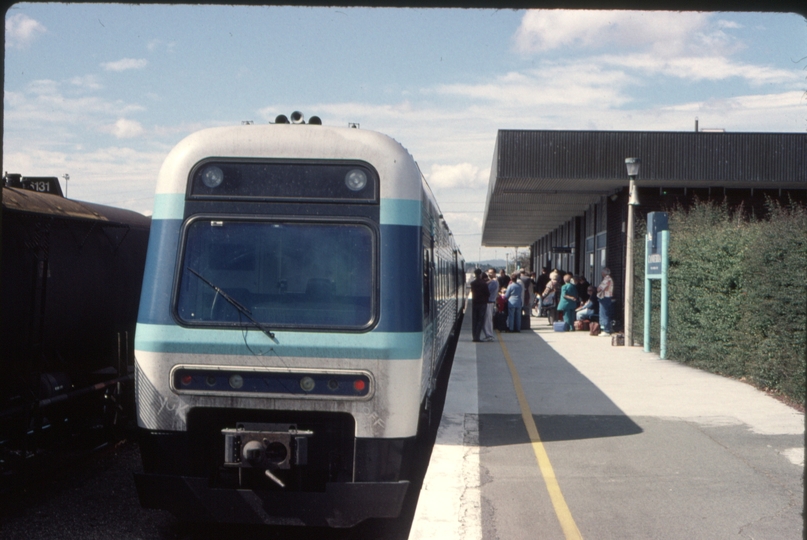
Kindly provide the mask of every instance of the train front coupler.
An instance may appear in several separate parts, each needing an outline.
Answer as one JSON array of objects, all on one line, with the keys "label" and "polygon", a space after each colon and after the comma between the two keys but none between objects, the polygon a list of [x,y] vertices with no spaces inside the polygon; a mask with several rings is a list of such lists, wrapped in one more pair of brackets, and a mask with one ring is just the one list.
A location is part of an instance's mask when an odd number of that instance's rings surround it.
[{"label": "train front coupler", "polygon": [[281,487],[285,487],[285,483],[271,471],[288,470],[293,466],[307,465],[308,455],[308,438],[314,434],[311,430],[298,430],[296,424],[248,423],[238,423],[236,428],[226,428],[221,431],[225,439],[224,467],[239,468],[239,486],[242,480],[241,473],[244,468],[263,469],[265,476]]}]

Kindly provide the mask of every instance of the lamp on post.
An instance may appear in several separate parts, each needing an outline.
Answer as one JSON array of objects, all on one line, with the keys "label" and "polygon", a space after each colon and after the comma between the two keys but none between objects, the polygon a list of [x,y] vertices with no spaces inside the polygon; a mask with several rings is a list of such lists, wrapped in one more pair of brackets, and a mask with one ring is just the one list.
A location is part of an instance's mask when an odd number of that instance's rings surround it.
[{"label": "lamp on post", "polygon": [[641,161],[639,158],[631,157],[625,159],[625,162],[629,179],[629,193],[626,255],[625,292],[625,297],[624,301],[625,309],[624,313],[625,319],[625,346],[633,346],[633,336],[632,331],[633,321],[634,259],[633,255],[634,241],[634,206],[639,205],[638,195],[635,183],[635,180],[639,173]]}]

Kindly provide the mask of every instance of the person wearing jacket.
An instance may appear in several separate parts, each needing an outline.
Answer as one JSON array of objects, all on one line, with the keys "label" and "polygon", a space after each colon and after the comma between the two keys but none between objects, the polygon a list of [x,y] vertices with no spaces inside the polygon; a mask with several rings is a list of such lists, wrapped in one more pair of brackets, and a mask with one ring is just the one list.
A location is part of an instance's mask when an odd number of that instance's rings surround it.
[{"label": "person wearing jacket", "polygon": [[613,305],[613,300],[614,284],[610,274],[610,269],[606,267],[602,269],[601,273],[602,277],[602,281],[597,288],[597,294],[599,301],[599,323],[602,331],[602,335],[608,336],[612,331]]},{"label": "person wearing jacket", "polygon": [[518,280],[518,274],[513,274],[504,296],[507,301],[508,313],[508,332],[520,332],[521,322],[521,311],[523,304],[523,299],[524,289]]},{"label": "person wearing jacket", "polygon": [[575,311],[578,307],[579,297],[576,287],[572,282],[572,274],[567,273],[563,277],[564,284],[561,289],[560,294],[560,300],[558,306],[558,310],[563,312],[563,317],[566,331],[574,331]]}]

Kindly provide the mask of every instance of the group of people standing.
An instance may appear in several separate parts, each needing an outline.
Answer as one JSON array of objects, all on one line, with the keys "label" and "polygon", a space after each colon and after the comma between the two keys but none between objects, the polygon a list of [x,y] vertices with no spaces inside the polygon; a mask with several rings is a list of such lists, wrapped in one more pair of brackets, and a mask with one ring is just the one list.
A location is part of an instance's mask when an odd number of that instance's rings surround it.
[{"label": "group of people standing", "polygon": [[472,336],[474,342],[493,341],[493,318],[500,309],[507,313],[507,323],[505,332],[520,332],[521,326],[521,313],[523,306],[531,304],[533,292],[533,282],[530,276],[520,272],[508,276],[504,270],[497,276],[495,269],[491,268],[484,272],[477,268],[474,272],[475,279],[471,282],[472,304]]},{"label": "group of people standing", "polygon": [[602,268],[602,280],[596,288],[587,282],[586,278],[581,275],[576,277],[570,273],[562,273],[554,270],[550,273],[548,268],[544,268],[544,273],[547,277],[545,287],[541,295],[540,305],[549,312],[550,323],[554,320],[555,310],[562,314],[566,330],[574,330],[574,322],[598,318],[603,335],[608,336],[612,333],[614,284],[611,277],[609,268]]},{"label": "group of people standing", "polygon": [[[492,268],[485,272],[477,268],[474,272],[474,279],[471,283],[472,303],[472,337],[474,342],[493,341],[493,320],[497,310],[497,301],[507,312],[507,332],[521,332],[521,314],[524,307],[530,308],[535,302],[554,315],[555,310],[562,312],[566,330],[574,330],[574,320],[589,320],[597,315],[603,335],[610,335],[613,316],[613,282],[608,268],[602,269],[602,281],[596,288],[583,277],[544,268],[541,276],[536,279],[534,273],[528,273],[523,270],[508,276],[503,269],[498,277]],[[555,318],[550,315],[550,322]]]}]

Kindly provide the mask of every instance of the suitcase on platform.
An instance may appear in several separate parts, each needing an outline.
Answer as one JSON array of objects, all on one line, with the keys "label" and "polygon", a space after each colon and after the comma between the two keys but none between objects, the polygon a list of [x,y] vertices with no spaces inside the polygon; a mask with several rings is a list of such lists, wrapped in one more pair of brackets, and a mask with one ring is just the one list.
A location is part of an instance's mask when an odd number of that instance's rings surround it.
[{"label": "suitcase on platform", "polygon": [[611,345],[614,346],[624,346],[625,344],[625,338],[624,334],[615,334],[611,336],[612,340]]},{"label": "suitcase on platform", "polygon": [[507,313],[502,311],[498,311],[494,313],[493,320],[494,329],[500,331],[507,331]]},{"label": "suitcase on platform", "polygon": [[562,321],[558,321],[553,323],[553,328],[555,332],[565,332],[566,330],[566,323]]},{"label": "suitcase on platform", "polygon": [[598,322],[591,322],[590,324],[589,331],[591,336],[598,336],[600,333],[600,326]]},{"label": "suitcase on platform", "polygon": [[521,326],[520,329],[525,330],[530,329],[531,324],[530,317],[530,308],[522,308]]}]

